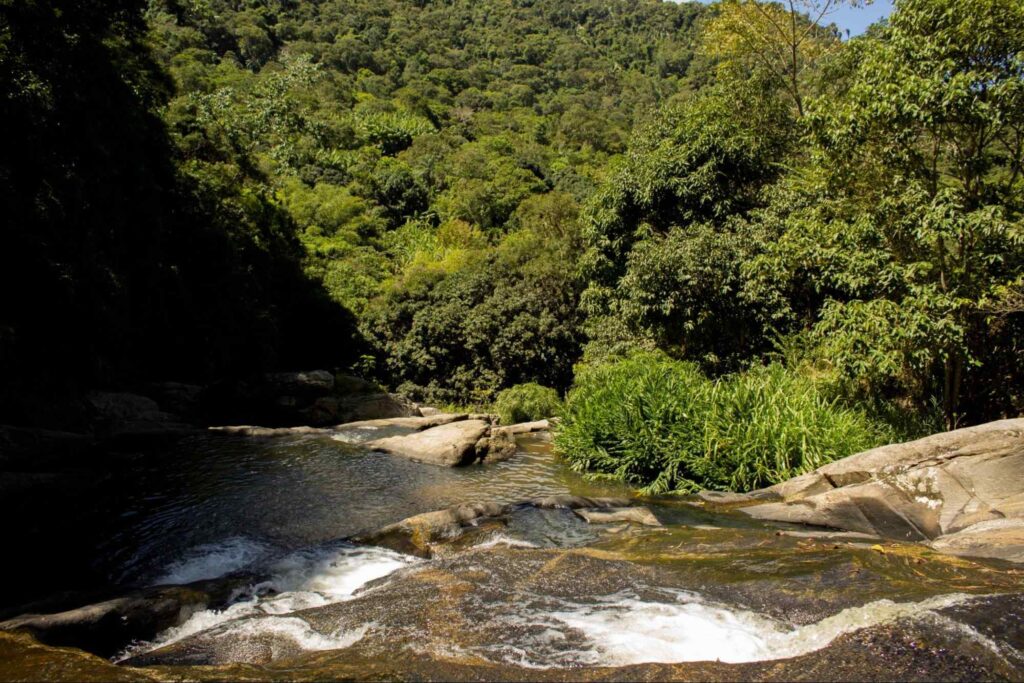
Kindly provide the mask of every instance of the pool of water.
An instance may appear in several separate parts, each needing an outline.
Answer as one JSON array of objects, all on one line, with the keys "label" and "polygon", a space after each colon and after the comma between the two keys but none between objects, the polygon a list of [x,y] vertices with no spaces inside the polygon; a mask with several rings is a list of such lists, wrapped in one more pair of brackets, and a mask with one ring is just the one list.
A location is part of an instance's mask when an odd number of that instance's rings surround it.
[{"label": "pool of water", "polygon": [[183,441],[168,452],[134,456],[107,488],[118,512],[97,556],[103,574],[120,583],[186,582],[240,568],[269,555],[328,543],[417,514],[461,503],[491,501],[506,503],[542,496],[569,493],[584,495],[622,495],[628,492],[621,486],[592,484],[568,469],[551,452],[550,445],[536,438],[521,438],[519,452],[512,459],[495,465],[443,468],[370,451],[358,444],[359,434],[350,439],[313,435],[262,438],[203,436]]}]

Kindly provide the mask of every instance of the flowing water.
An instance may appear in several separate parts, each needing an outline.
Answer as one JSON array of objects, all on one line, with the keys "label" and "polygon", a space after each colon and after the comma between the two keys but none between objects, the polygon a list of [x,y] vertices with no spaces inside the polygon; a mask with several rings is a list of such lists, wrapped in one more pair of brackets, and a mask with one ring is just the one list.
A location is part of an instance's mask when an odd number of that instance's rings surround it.
[{"label": "flowing water", "polygon": [[[128,454],[120,473],[105,483],[103,534],[90,558],[92,570],[119,587],[173,585],[229,577],[235,586],[228,604],[200,611],[148,642],[130,643],[114,660],[128,664],[286,665],[313,677],[342,675],[345,661],[392,663],[394,652],[451,664],[565,672],[591,667],[690,662],[760,662],[805,656],[843,642],[856,632],[900,625],[901,633],[924,628],[984,652],[1011,672],[1021,671],[1020,640],[986,628],[982,601],[1023,592],[1020,572],[1014,568],[934,556],[910,545],[883,548],[871,539],[825,535],[751,522],[741,515],[669,499],[643,501],[665,526],[652,528],[623,524],[588,524],[570,511],[524,507],[499,524],[483,526],[430,560],[344,540],[354,535],[421,513],[467,502],[512,503],[549,495],[629,496],[620,485],[589,483],[562,465],[542,440],[523,437],[516,457],[496,465],[449,469],[367,451],[360,443],[387,433],[356,429],[331,437],[314,435],[261,438],[206,436],[188,439],[161,453]],[[1021,612],[1020,600],[1000,609]]]}]

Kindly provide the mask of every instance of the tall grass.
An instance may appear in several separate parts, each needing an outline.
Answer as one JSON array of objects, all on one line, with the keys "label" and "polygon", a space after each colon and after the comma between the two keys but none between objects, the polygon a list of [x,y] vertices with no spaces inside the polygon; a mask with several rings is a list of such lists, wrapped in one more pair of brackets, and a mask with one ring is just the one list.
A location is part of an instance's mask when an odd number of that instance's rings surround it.
[{"label": "tall grass", "polygon": [[562,424],[556,435],[556,448],[575,470],[625,481],[650,493],[706,489],[747,491],[776,483],[817,468],[828,462],[896,439],[895,431],[862,410],[825,396],[812,380],[774,364],[711,382],[694,364],[672,360],[660,354],[645,353],[612,363],[583,369],[567,399]]}]

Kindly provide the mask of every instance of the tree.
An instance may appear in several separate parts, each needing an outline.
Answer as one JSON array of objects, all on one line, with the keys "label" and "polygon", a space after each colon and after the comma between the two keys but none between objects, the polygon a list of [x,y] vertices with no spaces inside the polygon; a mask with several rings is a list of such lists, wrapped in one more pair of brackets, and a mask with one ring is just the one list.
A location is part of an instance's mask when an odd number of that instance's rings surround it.
[{"label": "tree", "polygon": [[813,158],[801,179],[806,197],[786,208],[788,230],[771,251],[787,256],[774,264],[784,270],[810,269],[819,289],[831,292],[816,330],[826,356],[866,394],[878,394],[895,385],[920,402],[937,395],[949,428],[963,417],[965,385],[971,397],[971,409],[980,414],[1011,411],[1012,386],[1020,381],[1022,330],[1020,314],[993,315],[991,302],[1010,300],[1024,270],[1022,147],[1024,128],[1024,6],[1017,0],[906,0],[898,5],[886,32],[858,43],[858,65],[845,98],[814,101],[808,114]]},{"label": "tree", "polygon": [[786,0],[782,2],[764,2],[760,0],[721,0],[719,14],[709,22],[702,37],[702,48],[708,54],[723,61],[726,66],[762,69],[781,84],[792,100],[799,116],[803,117],[806,92],[804,82],[819,61],[840,46],[839,36],[835,28],[822,26],[821,21],[844,4],[856,6],[866,4],[860,0]]}]

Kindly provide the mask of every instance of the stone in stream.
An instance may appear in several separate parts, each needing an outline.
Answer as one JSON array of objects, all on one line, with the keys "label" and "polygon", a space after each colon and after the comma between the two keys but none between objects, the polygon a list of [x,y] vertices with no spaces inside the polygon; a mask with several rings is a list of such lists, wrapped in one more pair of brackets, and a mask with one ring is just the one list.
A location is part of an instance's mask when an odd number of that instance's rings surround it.
[{"label": "stone in stream", "polygon": [[756,503],[740,510],[758,519],[822,526],[904,540],[929,542],[937,551],[994,558],[1024,562],[1024,419],[1020,417],[934,435],[919,440],[876,448],[829,464],[794,479],[745,496],[733,495],[725,499],[711,494],[703,497],[708,502]]},{"label": "stone in stream", "polygon": [[649,526],[663,526],[657,518],[648,508],[639,506],[632,507],[588,508],[580,508],[573,510],[576,514],[589,523],[598,524],[625,522],[634,523]]},{"label": "stone in stream", "polygon": [[53,614],[26,614],[0,623],[0,631],[23,631],[31,634],[41,642],[51,645],[76,647],[106,657],[114,655],[133,641],[151,639],[164,630],[182,624],[194,613],[208,607],[213,601],[210,594],[199,587],[169,586],[148,589],[101,602]]},{"label": "stone in stream", "polygon": [[535,421],[520,423],[504,426],[497,428],[515,435],[525,434],[550,430],[551,424],[549,420],[543,419]]},{"label": "stone in stream", "polygon": [[366,446],[371,449],[431,464],[454,467],[480,462],[490,462],[514,454],[514,443],[499,436],[493,437],[491,423],[482,420],[468,419],[437,426],[417,433],[369,441]]},{"label": "stone in stream", "polygon": [[417,431],[421,431],[435,427],[470,419],[469,413],[447,413],[435,412],[430,415],[418,416],[383,418],[345,423],[337,425],[332,430],[339,430],[356,429],[369,427],[378,428],[396,427],[409,429]]},{"label": "stone in stream", "polygon": [[210,426],[209,431],[215,433],[239,436],[264,437],[317,434],[329,435],[342,431],[354,429],[371,428],[377,429],[393,427],[421,431],[434,427],[469,419],[468,413],[456,414],[439,413],[429,416],[413,416],[381,418],[344,423],[331,427],[319,427],[305,426],[272,428],[250,425]]},{"label": "stone in stream", "polygon": [[403,553],[430,558],[442,546],[458,539],[470,532],[483,531],[507,525],[510,515],[532,508],[544,510],[574,510],[579,518],[591,523],[619,522],[624,521],[656,526],[661,524],[647,508],[631,506],[628,500],[611,498],[592,498],[564,495],[536,499],[503,505],[493,502],[465,504],[413,516],[373,531],[358,535],[349,539],[355,543],[384,547]]}]

